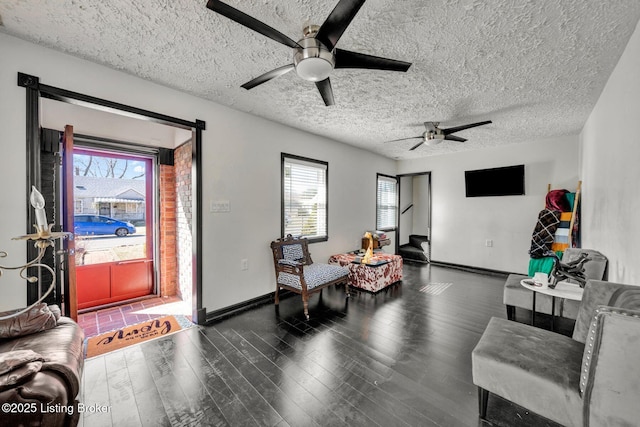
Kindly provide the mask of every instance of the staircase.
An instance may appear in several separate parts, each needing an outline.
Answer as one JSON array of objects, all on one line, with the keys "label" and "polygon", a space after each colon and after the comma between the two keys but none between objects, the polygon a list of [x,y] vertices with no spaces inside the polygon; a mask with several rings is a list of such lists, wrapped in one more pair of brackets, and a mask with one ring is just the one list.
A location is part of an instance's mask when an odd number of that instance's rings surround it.
[{"label": "staircase", "polygon": [[419,235],[410,235],[408,244],[401,245],[399,248],[399,255],[401,255],[404,260],[411,260],[425,262],[429,262],[428,249],[426,254],[422,244],[425,243],[428,248],[429,239],[427,236]]}]

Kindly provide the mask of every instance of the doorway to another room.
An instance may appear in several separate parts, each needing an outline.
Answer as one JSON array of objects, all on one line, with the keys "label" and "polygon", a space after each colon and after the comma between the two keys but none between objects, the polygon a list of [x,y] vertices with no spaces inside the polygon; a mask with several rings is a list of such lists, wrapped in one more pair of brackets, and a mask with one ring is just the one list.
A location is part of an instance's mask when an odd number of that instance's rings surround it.
[{"label": "doorway to another room", "polygon": [[415,174],[399,175],[400,191],[399,203],[400,213],[398,232],[398,254],[405,260],[427,263],[431,261],[431,172],[424,172]]}]

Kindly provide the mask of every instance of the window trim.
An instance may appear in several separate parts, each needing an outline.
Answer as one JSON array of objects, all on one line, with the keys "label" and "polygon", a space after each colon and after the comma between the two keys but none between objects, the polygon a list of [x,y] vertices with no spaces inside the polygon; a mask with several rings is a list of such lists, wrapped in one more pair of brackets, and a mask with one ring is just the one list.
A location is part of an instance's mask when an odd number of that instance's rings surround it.
[{"label": "window trim", "polygon": [[[376,226],[376,230],[383,231],[397,231],[398,227],[399,216],[398,212],[399,208],[399,186],[400,182],[397,176],[388,175],[380,173],[376,173],[376,195],[375,200],[376,220],[375,224]],[[379,191],[378,185],[381,177],[386,178],[390,180],[394,180],[396,184],[396,198],[395,202],[396,210],[395,224],[391,227],[378,227],[379,221],[379,207],[378,203]]]},{"label": "window trim", "polygon": [[312,238],[308,238],[308,243],[315,243],[328,241],[329,231],[329,166],[328,162],[305,157],[287,153],[281,152],[281,180],[280,184],[281,194],[281,236],[285,238],[285,164],[288,159],[318,164],[325,168],[325,193],[326,197],[325,206],[326,206],[325,213],[326,235]]}]

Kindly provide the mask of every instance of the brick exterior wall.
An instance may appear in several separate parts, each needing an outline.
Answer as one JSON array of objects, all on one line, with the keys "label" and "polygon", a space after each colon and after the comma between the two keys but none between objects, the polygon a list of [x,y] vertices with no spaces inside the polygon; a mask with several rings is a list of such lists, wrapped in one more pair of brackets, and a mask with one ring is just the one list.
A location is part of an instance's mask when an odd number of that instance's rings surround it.
[{"label": "brick exterior wall", "polygon": [[159,237],[160,251],[160,296],[173,296],[178,293],[177,266],[177,245],[176,198],[176,182],[175,167],[171,165],[160,165],[160,202],[159,206],[160,210],[160,233]]},{"label": "brick exterior wall", "polygon": [[190,141],[175,149],[174,155],[176,208],[177,233],[176,237],[177,247],[177,259],[178,295],[185,301],[191,301],[192,295],[192,200],[192,142]]}]

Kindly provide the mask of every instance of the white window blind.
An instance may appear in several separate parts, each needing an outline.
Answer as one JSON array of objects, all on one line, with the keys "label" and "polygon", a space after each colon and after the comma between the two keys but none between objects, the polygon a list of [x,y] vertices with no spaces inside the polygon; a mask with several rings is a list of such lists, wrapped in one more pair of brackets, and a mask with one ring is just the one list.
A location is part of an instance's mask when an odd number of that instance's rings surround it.
[{"label": "white window blind", "polygon": [[397,222],[397,179],[393,177],[388,177],[379,175],[377,178],[377,194],[376,217],[376,228],[379,230],[384,230],[395,229]]},{"label": "white window blind", "polygon": [[302,159],[283,155],[283,175],[282,179],[283,193],[283,216],[282,221],[284,236],[291,234],[295,236],[302,236],[310,239],[327,239],[327,179],[328,165],[324,162],[315,161],[310,159]]}]

